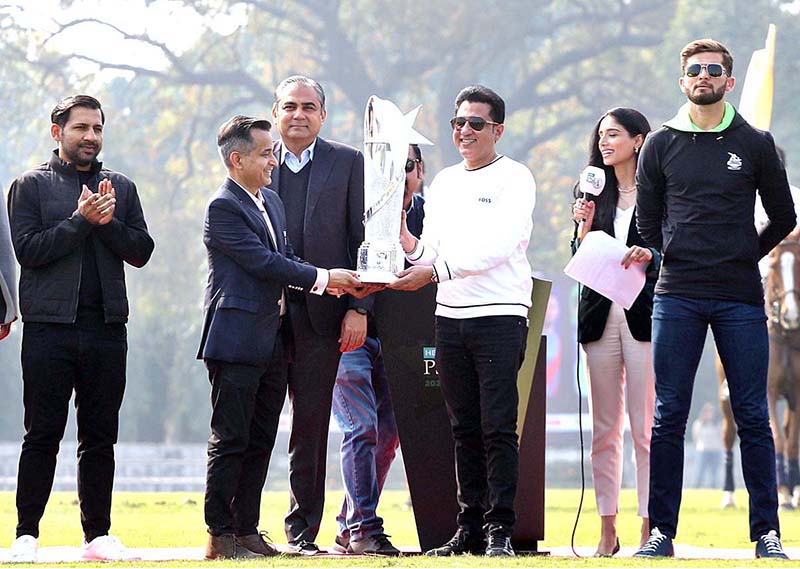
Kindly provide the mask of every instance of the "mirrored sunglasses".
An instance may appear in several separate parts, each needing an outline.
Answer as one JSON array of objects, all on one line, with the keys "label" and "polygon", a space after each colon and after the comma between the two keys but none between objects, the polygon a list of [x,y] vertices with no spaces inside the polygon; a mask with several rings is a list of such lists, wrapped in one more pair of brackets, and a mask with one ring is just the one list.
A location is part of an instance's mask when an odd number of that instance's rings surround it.
[{"label": "mirrored sunglasses", "polygon": [[716,78],[720,77],[724,74],[728,74],[726,70],[721,64],[715,63],[704,64],[697,63],[686,66],[685,70],[685,75],[690,78],[698,77],[704,68],[709,76],[709,77]]},{"label": "mirrored sunglasses", "polygon": [[470,128],[476,131],[481,131],[487,124],[496,125],[500,124],[500,123],[489,121],[481,117],[475,116],[456,116],[451,119],[450,122],[451,127],[456,130],[461,130],[468,121]]}]

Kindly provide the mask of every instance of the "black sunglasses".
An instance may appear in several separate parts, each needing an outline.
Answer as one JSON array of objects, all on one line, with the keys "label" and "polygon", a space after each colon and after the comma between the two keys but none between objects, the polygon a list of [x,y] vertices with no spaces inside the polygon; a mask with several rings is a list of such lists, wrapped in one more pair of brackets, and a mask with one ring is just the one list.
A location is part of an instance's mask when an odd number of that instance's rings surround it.
[{"label": "black sunglasses", "polygon": [[685,69],[685,75],[690,78],[698,77],[704,68],[710,77],[715,78],[721,77],[723,74],[727,74],[726,69],[721,64],[715,63],[704,64],[696,63],[687,66]]},{"label": "black sunglasses", "polygon": [[451,127],[456,130],[461,130],[468,122],[471,129],[475,131],[481,131],[488,124],[495,125],[499,125],[500,123],[489,121],[481,117],[475,116],[456,116],[451,119],[450,122]]},{"label": "black sunglasses", "polygon": [[406,173],[410,173],[414,170],[416,163],[418,163],[422,161],[419,159],[407,159],[406,163],[405,164],[405,171]]}]

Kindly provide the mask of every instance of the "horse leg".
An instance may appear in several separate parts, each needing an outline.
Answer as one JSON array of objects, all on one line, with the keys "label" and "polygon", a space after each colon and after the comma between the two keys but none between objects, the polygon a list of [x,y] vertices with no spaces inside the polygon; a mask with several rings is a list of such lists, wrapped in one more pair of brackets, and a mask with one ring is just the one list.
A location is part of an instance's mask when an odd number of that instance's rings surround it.
[{"label": "horse leg", "polygon": [[788,409],[787,442],[785,452],[788,464],[788,476],[789,488],[792,493],[792,504],[796,509],[800,504],[800,382],[796,370],[800,370],[800,352],[792,349],[790,358],[791,362],[791,389],[794,395],[794,410]]},{"label": "horse leg", "polygon": [[721,508],[735,508],[734,492],[735,488],[734,484],[733,467],[733,447],[736,437],[736,431],[724,369],[717,352],[715,359],[717,375],[719,383],[719,402],[722,415],[722,427],[724,454],[724,476],[723,495],[721,503]]},{"label": "horse leg", "polygon": [[781,510],[792,509],[791,498],[791,492],[787,481],[784,451],[786,439],[783,424],[779,424],[780,418],[778,414],[778,401],[781,382],[783,378],[784,365],[789,363],[783,361],[781,346],[770,339],[770,359],[768,371],[768,379],[767,392],[769,419],[774,442],[779,506]]},{"label": "horse leg", "polygon": [[[779,427],[775,424],[771,424],[774,433],[776,433],[773,437],[776,450],[775,456],[777,485],[781,509],[789,509],[787,501],[790,497],[792,485],[789,483],[786,456],[787,445],[786,442],[790,410],[787,405],[783,412],[783,424]],[[779,414],[778,403],[776,400],[773,406],[770,407],[770,415],[776,418],[775,423]]]},{"label": "horse leg", "polygon": [[791,502],[794,508],[800,507],[800,461],[798,457],[800,441],[800,420],[798,420],[797,403],[794,411],[787,408],[788,421],[785,454],[787,466],[787,486],[792,496]]}]

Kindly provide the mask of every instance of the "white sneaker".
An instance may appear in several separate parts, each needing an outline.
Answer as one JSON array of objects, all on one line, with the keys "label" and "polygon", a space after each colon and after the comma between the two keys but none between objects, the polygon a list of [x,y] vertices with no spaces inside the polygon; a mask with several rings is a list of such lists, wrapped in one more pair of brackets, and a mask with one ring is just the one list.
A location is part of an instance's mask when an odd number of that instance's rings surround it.
[{"label": "white sneaker", "polygon": [[37,563],[37,552],[38,546],[37,539],[31,535],[22,535],[14,540],[10,548],[10,557],[9,561],[13,563]]},{"label": "white sneaker", "polygon": [[117,561],[134,560],[128,554],[126,548],[117,537],[110,535],[106,535],[97,537],[88,543],[84,542],[82,560],[112,561]]}]

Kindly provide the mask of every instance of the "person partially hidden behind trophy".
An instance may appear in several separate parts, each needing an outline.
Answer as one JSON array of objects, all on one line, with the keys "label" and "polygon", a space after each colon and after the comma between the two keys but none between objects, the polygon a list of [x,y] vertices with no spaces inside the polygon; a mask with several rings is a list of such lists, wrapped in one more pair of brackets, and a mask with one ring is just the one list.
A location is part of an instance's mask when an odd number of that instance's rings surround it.
[{"label": "person partially hidden behind trophy", "polygon": [[401,243],[413,267],[402,271],[389,288],[414,291],[431,282],[438,283],[436,317],[436,363],[454,437],[458,502],[457,531],[451,540],[426,554],[437,556],[483,552],[491,556],[514,556],[510,538],[517,518],[514,507],[518,475],[517,401],[517,374],[523,359],[527,336],[527,315],[531,304],[532,278],[526,252],[532,228],[532,216],[535,200],[535,180],[527,167],[495,151],[504,130],[505,104],[502,98],[489,88],[477,85],[464,88],[455,99],[456,116],[451,119],[454,144],[464,161],[439,172],[426,194],[425,227],[418,241],[402,223]]},{"label": "person partially hidden behind trophy", "polygon": [[[360,348],[342,354],[334,388],[332,413],[343,434],[340,456],[345,495],[340,513],[336,516],[337,532],[333,549],[340,553],[400,556],[400,551],[392,545],[384,531],[382,518],[377,515],[378,501],[399,444],[397,426],[385,368],[382,347],[374,321],[370,315],[366,342]],[[415,237],[421,234],[424,217],[424,198],[417,193],[424,181],[422,154],[418,144],[410,144],[405,167],[405,188],[403,202],[408,228]]]},{"label": "person partially hidden behind trophy", "polygon": [[360,284],[352,270],[315,268],[295,256],[286,236],[286,216],[279,196],[266,188],[276,165],[269,121],[236,115],[220,127],[216,144],[229,175],[209,201],[205,212],[204,241],[208,254],[208,278],[202,339],[197,357],[205,361],[211,386],[211,435],[209,439],[205,508],[209,536],[205,554],[206,559],[261,557],[278,553],[258,529],[261,495],[287,389],[287,341],[291,343],[285,299],[287,285],[320,296],[327,288],[352,290]]}]

